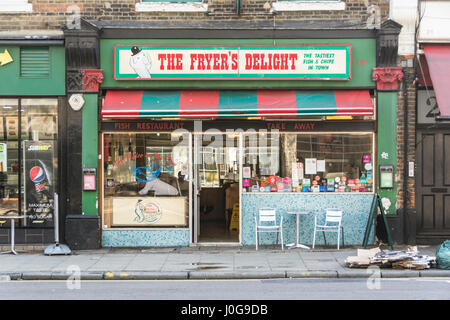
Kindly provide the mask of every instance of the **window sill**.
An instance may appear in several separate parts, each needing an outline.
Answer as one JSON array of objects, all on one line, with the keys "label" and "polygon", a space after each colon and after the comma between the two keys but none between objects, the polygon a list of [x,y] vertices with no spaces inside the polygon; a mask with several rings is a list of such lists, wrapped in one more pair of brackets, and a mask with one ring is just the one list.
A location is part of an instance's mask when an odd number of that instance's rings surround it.
[{"label": "window sill", "polygon": [[136,3],[135,10],[136,8],[136,12],[207,12],[208,8],[207,4],[199,2],[181,3],[159,2],[153,2],[151,3]]},{"label": "window sill", "polygon": [[331,11],[329,10],[337,11],[341,11],[345,10],[345,2],[341,1],[338,2],[324,1],[281,1],[277,1],[272,3],[272,11],[276,12],[279,11]]},{"label": "window sill", "polygon": [[25,1],[21,1],[24,3],[17,3],[17,1],[4,1],[0,6],[0,13],[14,13],[31,12],[33,11],[31,2],[30,4]]}]

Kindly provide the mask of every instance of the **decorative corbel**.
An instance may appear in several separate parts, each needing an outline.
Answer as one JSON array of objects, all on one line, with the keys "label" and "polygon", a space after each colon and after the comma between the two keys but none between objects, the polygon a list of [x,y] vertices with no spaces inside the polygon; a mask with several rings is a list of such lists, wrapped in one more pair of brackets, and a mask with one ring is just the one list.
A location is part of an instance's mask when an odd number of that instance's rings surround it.
[{"label": "decorative corbel", "polygon": [[82,90],[85,91],[95,91],[95,92],[99,91],[99,86],[103,81],[103,70],[99,69],[85,69],[81,71],[82,75]]},{"label": "decorative corbel", "polygon": [[404,75],[401,67],[389,67],[385,68],[373,68],[372,80],[377,82],[377,90],[398,90],[399,86],[399,82],[403,80]]}]

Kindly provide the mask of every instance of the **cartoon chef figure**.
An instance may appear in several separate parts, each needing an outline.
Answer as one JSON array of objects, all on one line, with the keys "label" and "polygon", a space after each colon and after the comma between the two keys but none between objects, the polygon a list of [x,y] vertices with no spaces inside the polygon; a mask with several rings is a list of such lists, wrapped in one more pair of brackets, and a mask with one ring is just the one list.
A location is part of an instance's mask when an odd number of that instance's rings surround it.
[{"label": "cartoon chef figure", "polygon": [[143,51],[136,46],[133,46],[131,50],[132,51],[132,55],[129,62],[133,70],[138,74],[138,78],[142,78],[146,79],[151,78],[150,74],[151,62],[144,51]]}]

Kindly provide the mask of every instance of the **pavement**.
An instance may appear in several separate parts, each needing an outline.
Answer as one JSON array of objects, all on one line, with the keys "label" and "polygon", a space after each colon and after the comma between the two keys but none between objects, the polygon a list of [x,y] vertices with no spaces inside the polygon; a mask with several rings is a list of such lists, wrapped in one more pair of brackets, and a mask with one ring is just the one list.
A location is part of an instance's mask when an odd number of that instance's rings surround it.
[{"label": "pavement", "polygon": [[[43,250],[20,253],[16,255],[8,254],[0,255],[0,281],[17,280],[65,280],[69,279],[92,280],[162,280],[213,279],[252,279],[297,278],[367,278],[376,275],[383,278],[450,277],[450,271],[434,268],[422,270],[397,270],[386,268],[375,270],[371,268],[367,269],[347,268],[344,262],[346,258],[357,254],[357,247],[333,248],[318,248],[311,250],[297,248],[282,250],[278,247],[262,247],[257,251],[252,247],[195,246],[182,248],[105,248],[94,250],[73,251],[71,255],[47,256],[43,254]],[[424,255],[435,256],[437,246],[418,246],[419,254]],[[395,246],[395,250],[404,250],[407,246]]]}]

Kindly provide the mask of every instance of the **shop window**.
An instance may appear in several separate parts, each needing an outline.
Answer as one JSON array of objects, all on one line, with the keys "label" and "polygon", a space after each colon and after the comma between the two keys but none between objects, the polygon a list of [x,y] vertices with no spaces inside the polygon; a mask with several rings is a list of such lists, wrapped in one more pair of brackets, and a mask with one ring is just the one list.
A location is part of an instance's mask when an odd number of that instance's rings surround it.
[{"label": "shop window", "polygon": [[243,188],[245,192],[372,192],[374,183],[373,166],[374,157],[373,148],[373,133],[348,134],[338,133],[322,133],[308,134],[284,133],[277,136],[272,135],[269,143],[264,142],[260,134],[247,135],[245,141],[245,154],[243,172]]},{"label": "shop window", "polygon": [[18,136],[19,132],[18,125],[18,99],[0,99],[0,110],[1,114],[0,123],[0,193],[1,200],[0,207],[1,214],[10,214],[19,212],[19,153]]},{"label": "shop window", "polygon": [[179,143],[178,138],[172,139],[173,134],[167,133],[123,134],[104,134],[104,226],[109,227],[182,227],[188,226],[189,174],[189,147]]},{"label": "shop window", "polygon": [[25,214],[28,218],[20,220],[23,227],[53,227],[54,193],[57,189],[57,143],[58,99],[41,99],[0,99],[0,195],[1,199],[0,208],[0,214],[8,213]]}]

